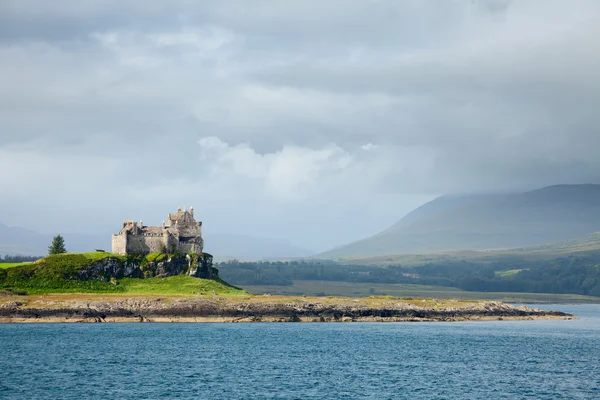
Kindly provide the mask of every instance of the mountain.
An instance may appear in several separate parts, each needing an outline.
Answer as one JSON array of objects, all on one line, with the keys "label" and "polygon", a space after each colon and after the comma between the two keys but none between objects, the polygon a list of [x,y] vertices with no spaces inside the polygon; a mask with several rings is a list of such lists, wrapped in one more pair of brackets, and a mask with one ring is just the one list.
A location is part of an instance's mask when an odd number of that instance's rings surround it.
[{"label": "mountain", "polygon": [[10,227],[0,223],[0,254],[9,254],[14,255],[18,254],[23,255],[41,255],[47,253],[47,247],[50,243],[47,237],[34,231],[16,227]]},{"label": "mountain", "polygon": [[[521,254],[530,255],[543,254],[549,256],[569,255],[600,251],[600,232],[596,232],[589,235],[568,240],[546,244],[513,249],[508,250],[514,254]],[[504,252],[498,252],[498,254],[502,254]]]},{"label": "mountain", "polygon": [[[227,234],[209,234],[204,237],[206,251],[219,258],[259,259],[264,258],[286,258],[305,257],[311,255],[309,251],[295,246],[284,239],[260,238],[245,235]],[[0,254],[23,255],[45,255],[53,235],[46,235],[27,229],[0,224]],[[66,246],[68,251],[77,252],[91,251],[95,249],[111,250],[111,232],[103,234],[91,234],[61,233],[65,239]]]},{"label": "mountain", "polygon": [[600,254],[600,232],[596,232],[589,235],[568,240],[540,245],[527,246],[516,248],[497,250],[459,250],[434,252],[418,254],[414,253],[392,254],[348,258],[344,261],[349,265],[372,266],[379,266],[400,265],[407,267],[422,266],[429,263],[459,263],[464,261],[473,262],[498,262],[505,263],[526,261],[547,260],[573,256],[578,257]]},{"label": "mountain", "polygon": [[421,253],[460,250],[479,250],[511,248],[543,244],[562,241],[591,234],[600,230],[600,185],[557,185],[523,193],[453,196],[442,196],[416,209],[384,231],[371,237],[329,251],[317,256],[332,258],[357,257],[407,253]]}]

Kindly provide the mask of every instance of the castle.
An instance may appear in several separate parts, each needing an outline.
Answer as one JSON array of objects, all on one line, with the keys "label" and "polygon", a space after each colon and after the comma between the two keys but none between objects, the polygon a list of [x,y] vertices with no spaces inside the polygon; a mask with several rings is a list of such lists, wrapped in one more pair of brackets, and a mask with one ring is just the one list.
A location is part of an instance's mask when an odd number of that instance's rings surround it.
[{"label": "castle", "polygon": [[192,206],[189,210],[183,210],[179,207],[176,214],[168,214],[167,221],[162,223],[162,226],[144,226],[142,221],[138,223],[131,220],[124,221],[123,226],[119,233],[112,235],[112,253],[125,255],[126,254],[147,254],[157,252],[167,252],[194,253],[201,254],[203,250],[203,241],[201,231],[202,222],[197,222],[194,218],[194,210]]}]

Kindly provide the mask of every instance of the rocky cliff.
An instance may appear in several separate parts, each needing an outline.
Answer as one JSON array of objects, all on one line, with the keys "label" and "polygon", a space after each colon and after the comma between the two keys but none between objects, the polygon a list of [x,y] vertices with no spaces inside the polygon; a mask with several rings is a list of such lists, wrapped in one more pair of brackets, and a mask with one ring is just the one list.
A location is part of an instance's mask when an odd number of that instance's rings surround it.
[{"label": "rocky cliff", "polygon": [[65,277],[68,279],[85,280],[95,280],[108,281],[112,278],[118,279],[123,278],[140,278],[157,277],[161,278],[178,275],[186,275],[206,279],[213,279],[218,278],[218,270],[212,266],[212,256],[205,254],[200,256],[187,254],[183,255],[167,255],[159,254],[158,256],[141,258],[129,258],[125,259],[117,257],[109,257],[96,261],[83,267],[70,276]]}]

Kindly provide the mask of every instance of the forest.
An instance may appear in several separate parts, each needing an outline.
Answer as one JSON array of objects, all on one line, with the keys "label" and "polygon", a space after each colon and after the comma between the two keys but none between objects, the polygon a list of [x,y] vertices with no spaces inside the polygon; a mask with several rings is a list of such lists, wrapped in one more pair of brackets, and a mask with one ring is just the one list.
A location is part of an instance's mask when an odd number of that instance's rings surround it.
[{"label": "forest", "polygon": [[12,255],[3,255],[5,256],[0,255],[0,263],[11,263],[30,262],[35,261],[41,258],[43,257],[41,256],[34,256]]},{"label": "forest", "polygon": [[490,260],[484,262],[460,261],[429,263],[419,266],[409,266],[395,265],[382,267],[375,266],[346,265],[332,261],[322,260],[276,261],[247,262],[235,260],[220,263],[216,265],[222,278],[234,285],[292,285],[294,280],[342,281],[347,282],[417,284],[453,287],[468,291],[554,293],[577,294],[600,296],[600,250],[546,260],[532,260],[511,258]]}]

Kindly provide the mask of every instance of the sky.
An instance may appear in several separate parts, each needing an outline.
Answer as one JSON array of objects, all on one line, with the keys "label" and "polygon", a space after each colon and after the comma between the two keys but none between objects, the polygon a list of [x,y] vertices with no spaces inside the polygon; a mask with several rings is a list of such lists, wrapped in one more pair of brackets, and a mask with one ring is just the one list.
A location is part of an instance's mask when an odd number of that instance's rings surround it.
[{"label": "sky", "polygon": [[124,219],[144,220],[145,224],[159,224],[178,207],[194,207],[197,219],[203,220],[204,233],[234,233],[286,239],[311,251],[321,251],[380,232],[422,203],[444,194],[527,190],[560,183],[600,183],[600,2],[596,0],[334,0],[312,2],[304,0],[134,1],[113,0],[65,1],[0,0],[0,223],[34,229],[40,232],[117,232]]}]

